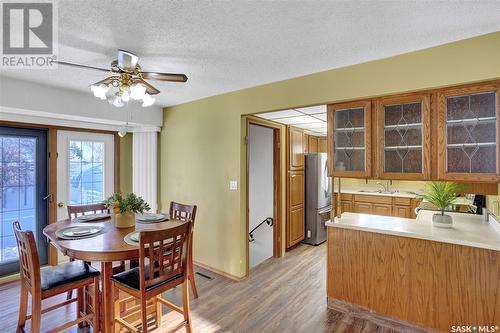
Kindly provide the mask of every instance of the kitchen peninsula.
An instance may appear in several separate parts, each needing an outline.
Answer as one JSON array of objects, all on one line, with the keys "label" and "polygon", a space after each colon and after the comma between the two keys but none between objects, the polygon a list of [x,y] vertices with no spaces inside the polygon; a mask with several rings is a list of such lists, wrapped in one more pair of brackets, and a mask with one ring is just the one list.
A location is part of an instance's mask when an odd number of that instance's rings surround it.
[{"label": "kitchen peninsula", "polygon": [[341,302],[369,309],[379,314],[415,324],[419,326],[448,333],[453,325],[498,325],[500,321],[500,274],[500,225],[492,216],[488,222],[480,215],[452,213],[454,224],[452,229],[441,229],[433,226],[431,220],[433,211],[420,211],[416,220],[404,218],[353,213],[343,213],[341,217],[327,223],[328,228],[327,289],[329,306]]}]

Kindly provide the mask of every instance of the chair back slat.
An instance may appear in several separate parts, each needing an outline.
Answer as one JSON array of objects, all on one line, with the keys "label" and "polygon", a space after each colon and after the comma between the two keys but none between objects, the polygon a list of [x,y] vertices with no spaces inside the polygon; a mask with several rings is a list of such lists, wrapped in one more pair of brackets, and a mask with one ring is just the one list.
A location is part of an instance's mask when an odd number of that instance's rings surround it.
[{"label": "chair back slat", "polygon": [[196,214],[197,206],[195,205],[188,205],[175,202],[172,201],[170,204],[170,209],[169,213],[171,219],[185,221],[193,221],[194,224]]},{"label": "chair back slat", "polygon": [[84,215],[87,213],[108,213],[111,211],[102,203],[96,203],[98,204],[76,205],[68,205],[67,208],[69,219],[73,219],[79,216]]},{"label": "chair back slat", "polygon": [[19,222],[15,220],[13,227],[19,254],[20,273],[21,277],[21,283],[24,283],[28,290],[33,291],[40,289],[40,267],[39,258],[34,235],[32,231],[22,231]]},{"label": "chair back slat", "polygon": [[190,247],[192,222],[190,221],[176,227],[162,230],[144,231],[140,233],[139,263],[140,275],[140,287],[142,291],[149,287],[166,281],[180,274],[184,279],[187,275],[187,260]]}]

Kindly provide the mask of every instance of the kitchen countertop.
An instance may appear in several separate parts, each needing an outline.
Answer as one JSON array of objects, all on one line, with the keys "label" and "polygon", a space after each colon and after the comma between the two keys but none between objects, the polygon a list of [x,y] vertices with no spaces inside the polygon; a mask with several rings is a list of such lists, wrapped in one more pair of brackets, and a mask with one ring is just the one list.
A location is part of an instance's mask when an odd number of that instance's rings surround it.
[{"label": "kitchen countertop", "polygon": [[333,222],[329,221],[324,224],[330,227],[343,228],[384,234],[442,242],[492,250],[500,251],[500,224],[491,216],[489,222],[485,222],[482,215],[478,215],[459,213],[446,213],[453,217],[453,227],[449,229],[441,228],[433,226],[432,219],[433,211],[422,210],[418,213],[417,220],[413,219],[354,213],[343,213],[340,219],[336,217]]},{"label": "kitchen countertop", "polygon": [[[392,193],[382,193],[376,192],[378,188],[347,188],[341,187],[341,193],[353,194],[366,195],[385,196],[396,197],[417,198],[419,196],[413,192],[419,193],[422,190],[403,190]],[[335,188],[333,192],[338,193],[338,188]]]}]

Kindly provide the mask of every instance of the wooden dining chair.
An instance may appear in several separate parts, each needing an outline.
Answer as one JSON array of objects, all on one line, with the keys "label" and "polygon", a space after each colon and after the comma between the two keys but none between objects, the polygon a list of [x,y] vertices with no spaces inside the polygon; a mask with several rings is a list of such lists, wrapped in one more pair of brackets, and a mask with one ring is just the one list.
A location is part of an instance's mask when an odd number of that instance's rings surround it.
[{"label": "wooden dining chair", "polygon": [[[31,319],[31,333],[40,333],[41,316],[45,313],[77,301],[77,318],[73,321],[60,325],[49,332],[60,332],[74,325],[87,322],[94,327],[94,331],[98,332],[99,322],[99,306],[98,297],[100,272],[81,261],[75,261],[41,270],[35,239],[32,231],[22,231],[19,222],[15,221],[13,225],[14,233],[16,238],[19,256],[21,284],[19,317],[16,332],[23,333],[26,321]],[[92,284],[94,288],[94,301],[92,305],[93,313],[87,313],[85,309],[87,308],[85,299],[73,298],[44,309],[41,306],[42,300],[76,289],[80,291],[78,295],[84,295],[83,290]],[[28,294],[31,294],[31,315],[27,315]]]},{"label": "wooden dining chair", "polygon": [[[161,305],[165,305],[183,315],[185,319],[172,330],[177,330],[184,326],[188,333],[192,331],[189,303],[188,277],[189,273],[188,264],[190,245],[192,238],[192,220],[178,226],[161,230],[141,231],[139,238],[139,267],[114,275],[112,281],[113,299],[116,299],[113,323],[135,332],[147,333],[147,301],[153,298],[156,305],[156,327],[159,327],[161,319]],[[119,316],[120,312],[120,301],[116,296],[116,291],[122,291],[140,300],[141,312],[140,329],[136,329],[136,324],[127,321]],[[182,308],[162,298],[160,294],[182,284],[183,304]]]},{"label": "wooden dining chair", "polygon": [[[170,219],[185,221],[191,221],[193,224],[192,232],[194,233],[194,226],[197,208],[197,205],[190,205],[178,203],[172,201],[170,204],[170,208],[169,212],[170,216]],[[188,265],[190,272],[189,277],[190,283],[194,298],[198,298],[198,293],[195,280],[195,276],[193,260],[193,250],[192,248],[193,244],[193,240],[190,244],[191,247],[189,252]],[[194,239],[194,237],[191,238]]]}]

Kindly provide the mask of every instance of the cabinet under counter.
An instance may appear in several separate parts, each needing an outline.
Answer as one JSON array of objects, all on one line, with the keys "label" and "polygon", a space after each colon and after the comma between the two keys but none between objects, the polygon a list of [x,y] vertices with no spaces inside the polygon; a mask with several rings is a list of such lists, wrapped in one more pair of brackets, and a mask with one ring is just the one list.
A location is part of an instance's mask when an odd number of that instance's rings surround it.
[{"label": "cabinet under counter", "polygon": [[328,223],[327,280],[327,296],[332,303],[341,301],[374,311],[379,314],[443,332],[450,332],[452,326],[471,325],[500,326],[500,229],[496,221],[484,222],[481,216],[451,213],[455,220],[453,229],[438,229],[430,222],[433,212],[420,212],[417,220],[352,213],[344,213],[341,218]]}]

